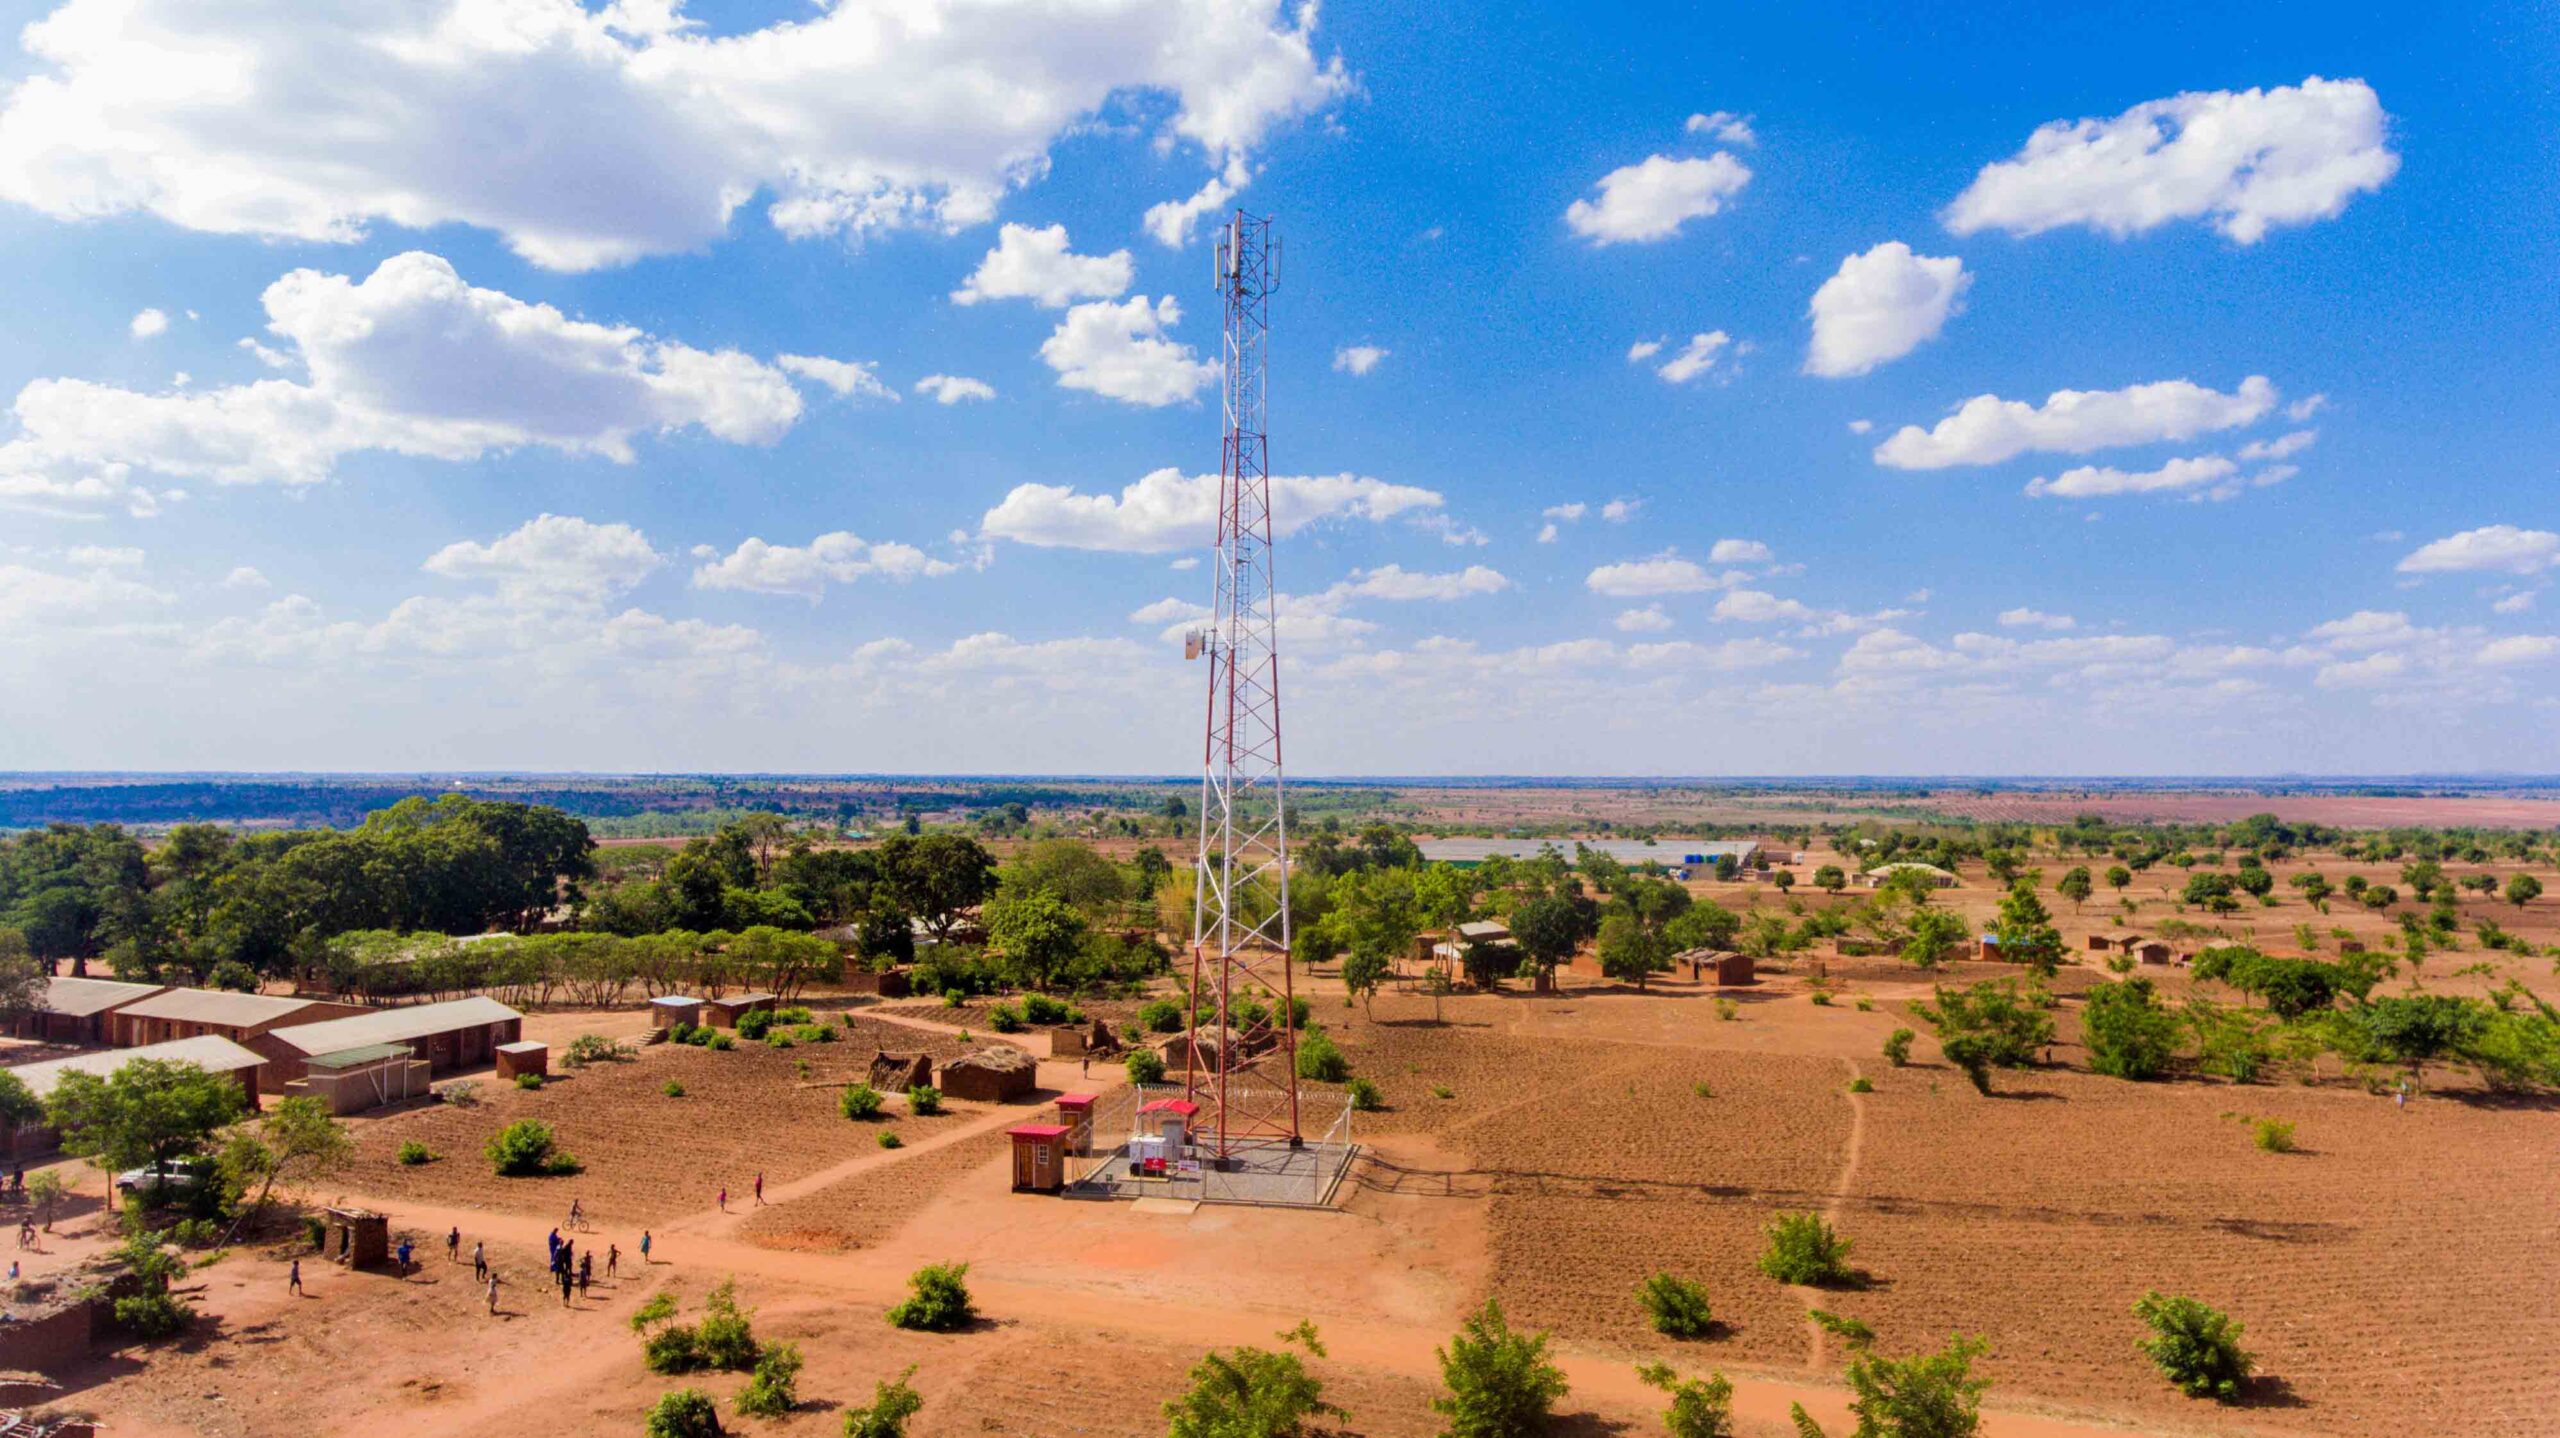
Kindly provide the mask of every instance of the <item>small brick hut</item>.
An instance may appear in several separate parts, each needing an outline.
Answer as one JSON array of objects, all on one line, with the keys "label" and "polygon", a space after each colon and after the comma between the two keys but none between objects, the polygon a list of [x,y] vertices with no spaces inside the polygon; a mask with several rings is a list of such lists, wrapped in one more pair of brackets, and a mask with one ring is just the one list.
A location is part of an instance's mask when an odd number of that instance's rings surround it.
[{"label": "small brick hut", "polygon": [[770,1011],[777,1007],[778,997],[774,993],[759,992],[725,996],[704,1001],[702,1022],[714,1027],[734,1029],[741,1018],[748,1013],[761,1010]]},{"label": "small brick hut", "polygon": [[994,1045],[941,1065],[941,1088],[948,1097],[975,1101],[998,1102],[1027,1097],[1037,1085],[1037,1063],[1026,1051],[1007,1045]]},{"label": "small brick hut", "polygon": [[536,1041],[519,1041],[496,1046],[494,1053],[496,1078],[502,1081],[511,1081],[525,1074],[548,1076],[548,1044]]}]

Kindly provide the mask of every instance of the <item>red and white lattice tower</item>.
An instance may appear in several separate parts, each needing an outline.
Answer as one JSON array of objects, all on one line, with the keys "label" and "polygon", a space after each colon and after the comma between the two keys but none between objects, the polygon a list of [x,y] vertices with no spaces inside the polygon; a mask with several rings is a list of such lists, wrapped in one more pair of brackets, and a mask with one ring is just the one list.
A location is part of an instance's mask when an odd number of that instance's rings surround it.
[{"label": "red and white lattice tower", "polygon": [[1279,280],[1279,250],[1268,221],[1238,210],[1222,227],[1213,249],[1216,283],[1224,303],[1224,438],[1211,622],[1186,647],[1210,661],[1195,903],[1187,1098],[1201,1107],[1192,1124],[1198,1142],[1223,1164],[1262,1146],[1300,1144],[1288,901],[1289,857],[1286,831],[1266,417],[1267,303]]}]

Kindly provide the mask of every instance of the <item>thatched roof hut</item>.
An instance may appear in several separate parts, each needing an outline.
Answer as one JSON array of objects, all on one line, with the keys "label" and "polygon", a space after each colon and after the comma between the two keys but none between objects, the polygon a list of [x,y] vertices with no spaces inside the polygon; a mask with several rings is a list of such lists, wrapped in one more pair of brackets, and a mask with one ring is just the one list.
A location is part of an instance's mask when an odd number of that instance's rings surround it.
[{"label": "thatched roof hut", "polygon": [[1037,1085],[1037,1063],[1027,1051],[1008,1045],[994,1045],[943,1064],[941,1072],[942,1092],[954,1098],[991,1102],[1027,1097]]},{"label": "thatched roof hut", "polygon": [[917,1087],[931,1086],[934,1076],[933,1062],[929,1056],[921,1053],[896,1053],[876,1050],[866,1081],[871,1088],[883,1092],[905,1092]]}]

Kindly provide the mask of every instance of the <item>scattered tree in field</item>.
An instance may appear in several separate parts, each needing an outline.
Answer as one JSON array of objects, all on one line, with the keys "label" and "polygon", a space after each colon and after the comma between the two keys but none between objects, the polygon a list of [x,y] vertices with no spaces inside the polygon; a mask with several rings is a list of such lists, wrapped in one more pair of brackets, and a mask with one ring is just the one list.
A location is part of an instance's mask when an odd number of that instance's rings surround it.
[{"label": "scattered tree in field", "polygon": [[232,1231],[265,1209],[277,1180],[289,1176],[305,1183],[344,1163],[353,1153],[353,1141],[320,1098],[305,1096],[284,1097],[260,1119],[255,1132],[235,1131],[220,1156],[220,1170],[229,1189],[243,1196],[252,1184],[258,1186],[256,1200],[234,1220]]},{"label": "scattered tree in field", "polygon": [[126,1062],[107,1077],[81,1072],[63,1073],[45,1104],[48,1124],[60,1132],[63,1150],[111,1172],[147,1166],[161,1172],[179,1160],[201,1154],[213,1135],[240,1117],[246,1105],[245,1093],[234,1075],[211,1073],[191,1063],[138,1059]]},{"label": "scattered tree in field", "polygon": [[1962,916],[1946,909],[1934,907],[1921,907],[1912,914],[1901,955],[1907,961],[1923,969],[1933,969],[1958,953],[1969,936],[1969,928]]},{"label": "scattered tree in field", "polygon": [[1677,950],[1706,948],[1719,950],[1732,949],[1741,926],[1741,916],[1712,900],[1702,900],[1666,919],[1663,932]]},{"label": "scattered tree in field", "polygon": [[2518,873],[2510,878],[2505,887],[2504,895],[2507,901],[2521,909],[2543,893],[2543,885],[2539,879],[2530,874]]},{"label": "scattered tree in field", "polygon": [[1508,920],[1514,943],[1545,973],[1571,958],[1585,934],[1582,918],[1573,901],[1559,894],[1529,898],[1516,906]]},{"label": "scattered tree in field", "polygon": [[906,1424],[922,1407],[922,1399],[908,1382],[917,1370],[911,1365],[895,1380],[876,1383],[872,1402],[867,1406],[848,1410],[843,1425],[844,1438],[905,1438]]},{"label": "scattered tree in field", "polygon": [[735,1400],[738,1412],[755,1416],[778,1417],[788,1414],[797,1406],[796,1379],[805,1362],[797,1345],[785,1341],[763,1346],[755,1359],[751,1379]]},{"label": "scattered tree in field", "polygon": [[1989,1094],[1989,1070],[1994,1067],[2025,1067],[2053,1037],[2053,1023],[2014,980],[1985,981],[1961,990],[1936,988],[1934,1001],[1913,1003],[1912,1011],[1933,1026],[1947,1059],[1963,1070],[1978,1090]]},{"label": "scattered tree in field", "polygon": [[1992,929],[2004,961],[2028,964],[2041,974],[2053,973],[2062,955],[2062,941],[2045,906],[2028,883],[2022,881],[2014,884],[2001,901]]},{"label": "scattered tree in field", "polygon": [[1447,1393],[1432,1400],[1432,1408],[1447,1418],[1446,1438],[1528,1438],[1543,1431],[1555,1402],[1569,1390],[1563,1373],[1548,1358],[1548,1337],[1543,1333],[1528,1335],[1512,1332],[1497,1301],[1489,1298],[1481,1309],[1464,1319],[1460,1332],[1438,1353]]},{"label": "scattered tree in field", "polygon": [[842,1090],[839,1097],[839,1111],[848,1120],[867,1121],[879,1117],[885,1105],[885,1096],[866,1082],[857,1082]]},{"label": "scattered tree in field", "polygon": [[114,1301],[113,1314],[118,1325],[141,1339],[152,1340],[176,1333],[195,1317],[191,1306],[171,1291],[171,1283],[185,1271],[184,1262],[165,1247],[166,1233],[136,1227],[113,1253],[130,1279],[135,1292]]},{"label": "scattered tree in field", "polygon": [[2131,870],[2122,864],[2110,866],[2106,871],[2105,878],[2109,886],[2120,894],[2130,885],[2133,875]]},{"label": "scattered tree in field", "polygon": [[2056,892],[2073,903],[2076,913],[2094,891],[2091,871],[2085,866],[2075,866],[2065,872],[2057,883]]},{"label": "scattered tree in field", "polygon": [[1343,1413],[1322,1399],[1322,1383],[1307,1373],[1300,1355],[1286,1351],[1286,1345],[1297,1344],[1310,1356],[1323,1358],[1325,1350],[1313,1325],[1305,1321],[1281,1335],[1279,1351],[1246,1346],[1208,1353],[1189,1369],[1190,1389],[1163,1407],[1169,1421],[1168,1438],[1297,1438],[1308,1431],[1308,1419]]},{"label": "scattered tree in field", "polygon": [[37,1218],[49,1233],[56,1212],[66,1192],[66,1185],[60,1173],[53,1169],[45,1169],[27,1178],[27,1188],[30,1202]]},{"label": "scattered tree in field", "polygon": [[1781,869],[1771,875],[1771,883],[1782,895],[1792,889],[1795,882],[1793,872]]},{"label": "scattered tree in field", "polygon": [[2177,1016],[2158,1000],[2152,982],[2144,977],[2097,985],[2089,994],[2083,1017],[2084,1037],[2093,1071],[2131,1080],[2146,1080],[2161,1076],[2175,1056],[2181,1025]]},{"label": "scattered tree in field", "polygon": [[1826,864],[1817,867],[1812,876],[1813,885],[1835,895],[1845,889],[1848,877],[1840,865]]},{"label": "scattered tree in field", "polygon": [[1165,1078],[1166,1066],[1162,1055],[1150,1048],[1134,1048],[1127,1056],[1124,1063],[1130,1082],[1143,1086],[1161,1083]]},{"label": "scattered tree in field", "polygon": [[1847,1264],[1852,1242],[1838,1234],[1821,1215],[1808,1212],[1778,1214],[1763,1230],[1768,1246],[1757,1262],[1760,1270],[1780,1283],[1819,1287],[1843,1285],[1854,1277]]},{"label": "scattered tree in field", "polygon": [[1671,969],[1671,943],[1660,931],[1629,915],[1612,915],[1601,927],[1598,950],[1603,975],[1621,982],[1632,981],[1642,991],[1650,975]]},{"label": "scattered tree in field", "polygon": [[1907,1066],[1912,1042],[1916,1036],[1915,1031],[1897,1026],[1884,1040],[1883,1053],[1891,1065],[1898,1068]]},{"label": "scattered tree in field", "polygon": [[490,1138],[484,1146],[484,1152],[499,1177],[523,1177],[575,1172],[579,1166],[574,1156],[555,1150],[555,1134],[550,1126],[537,1120],[526,1119],[511,1123]]},{"label": "scattered tree in field", "polygon": [[2137,1346],[2154,1361],[2171,1383],[2188,1396],[2235,1402],[2254,1367],[2253,1357],[2239,1346],[2244,1327],[2227,1315],[2191,1297],[2165,1296],[2152,1290],[2135,1302],[2133,1311],[2151,1330],[2150,1336],[2137,1340]]},{"label": "scattered tree in field", "polygon": [[1707,1292],[1702,1285],[1665,1272],[1656,1272],[1639,1286],[1638,1297],[1654,1330],[1673,1338],[1704,1338],[1713,1331],[1714,1325]]},{"label": "scattered tree in field", "polygon": [[1359,951],[1354,951],[1345,957],[1340,967],[1340,974],[1348,996],[1356,996],[1362,1003],[1364,1016],[1374,1018],[1371,1007],[1376,993],[1391,972],[1391,960],[1385,955]]},{"label": "scattered tree in field", "polygon": [[1719,1372],[1701,1380],[1684,1380],[1667,1364],[1654,1363],[1638,1366],[1638,1380],[1669,1395],[1670,1399],[1662,1421],[1671,1438],[1732,1438],[1731,1402],[1732,1384]]},{"label": "scattered tree in field", "polygon": [[[1973,1438],[1979,1431],[1979,1400],[1991,1381],[1971,1376],[1971,1363],[1989,1350],[1986,1341],[1957,1334],[1941,1352],[1902,1359],[1882,1358],[1865,1347],[1851,1360],[1845,1375],[1855,1396],[1850,1406],[1858,1421],[1852,1438]],[[1798,1404],[1790,1411],[1799,1438],[1823,1438],[1823,1431]]]},{"label": "scattered tree in field", "polygon": [[723,1431],[718,1420],[716,1403],[709,1394],[693,1388],[683,1388],[664,1394],[650,1410],[645,1423],[645,1438],[718,1438]]},{"label": "scattered tree in field", "polygon": [[977,1317],[965,1281],[968,1263],[929,1265],[910,1275],[910,1297],[890,1309],[887,1316],[893,1326],[920,1331],[953,1332],[970,1325]]}]

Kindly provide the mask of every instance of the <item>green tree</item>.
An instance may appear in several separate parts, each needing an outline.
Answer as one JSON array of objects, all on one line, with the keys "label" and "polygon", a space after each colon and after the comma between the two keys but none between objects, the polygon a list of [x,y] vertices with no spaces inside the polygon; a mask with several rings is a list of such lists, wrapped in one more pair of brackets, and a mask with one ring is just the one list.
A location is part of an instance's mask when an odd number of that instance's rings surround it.
[{"label": "green tree", "polygon": [[[1979,1401],[1991,1381],[1971,1376],[1971,1363],[1990,1350],[1985,1341],[1956,1334],[1942,1352],[1903,1359],[1883,1358],[1862,1344],[1844,1373],[1854,1394],[1850,1409],[1858,1421],[1852,1438],[1973,1438],[1979,1431]],[[1794,1423],[1801,1438],[1822,1438],[1822,1429],[1797,1405],[1792,1410]]]},{"label": "green tree", "polygon": [[652,1406],[645,1420],[644,1438],[718,1438],[722,1432],[714,1399],[702,1390],[687,1387],[666,1393]]},{"label": "green tree", "polygon": [[1432,1408],[1447,1420],[1443,1438],[1527,1438],[1544,1430],[1555,1402],[1569,1391],[1563,1372],[1549,1360],[1547,1335],[1514,1333],[1496,1300],[1488,1298],[1483,1307],[1463,1320],[1460,1332],[1438,1354],[1446,1392],[1432,1400]]},{"label": "green tree", "polygon": [[1923,969],[1933,969],[1957,954],[1969,936],[1969,928],[1961,916],[1947,909],[1923,906],[1912,913],[1900,957]]},{"label": "green tree", "polygon": [[1621,982],[1632,981],[1642,991],[1650,974],[1670,970],[1672,951],[1668,940],[1658,931],[1627,915],[1613,915],[1603,923],[1599,937],[1598,954],[1603,975]]},{"label": "green tree", "polygon": [[974,1323],[976,1314],[965,1280],[969,1267],[968,1263],[928,1265],[915,1271],[910,1278],[910,1296],[888,1310],[888,1322],[899,1328],[936,1332],[953,1332]]},{"label": "green tree", "polygon": [[[905,1438],[905,1425],[922,1408],[922,1399],[909,1383],[916,1370],[911,1364],[896,1380],[875,1383],[873,1399],[869,1405],[847,1411],[843,1425],[844,1438]],[[1176,798],[1167,802],[1177,806],[1182,802]]]},{"label": "green tree", "polygon": [[2519,873],[2512,876],[2505,885],[2504,895],[2508,902],[2521,909],[2543,893],[2543,885],[2539,879],[2529,874]]},{"label": "green tree", "polygon": [[2106,870],[2105,879],[2109,886],[2120,894],[2130,885],[2133,875],[2129,868],[2119,864],[2111,866]]},{"label": "green tree", "polygon": [[1385,956],[1366,953],[1353,953],[1346,956],[1339,971],[1347,994],[1358,997],[1362,1002],[1364,1015],[1374,1018],[1371,1007],[1375,994],[1390,974],[1391,964]]},{"label": "green tree", "polygon": [[1844,890],[1847,884],[1847,876],[1841,865],[1825,864],[1817,867],[1812,876],[1813,885],[1835,895]]},{"label": "green tree", "polygon": [[1645,1280],[1638,1289],[1638,1299],[1655,1331],[1674,1338],[1701,1338],[1711,1335],[1714,1325],[1708,1295],[1703,1286],[1666,1272],[1657,1272]]},{"label": "green tree", "polygon": [[2022,881],[2013,885],[2000,902],[1993,929],[2003,960],[2027,964],[2040,973],[2049,974],[2055,971],[2062,954],[2062,939],[2051,922],[2050,914],[2028,883]]},{"label": "green tree", "polygon": [[1312,1324],[1304,1322],[1279,1336],[1283,1347],[1277,1351],[1248,1346],[1206,1353],[1189,1371],[1190,1388],[1180,1397],[1164,1404],[1169,1438],[1297,1438],[1308,1431],[1309,1419],[1342,1412],[1322,1399],[1323,1384],[1308,1373],[1300,1355],[1286,1351],[1287,1345],[1299,1345],[1310,1356],[1323,1357],[1326,1353]]},{"label": "green tree", "polygon": [[2056,885],[2056,892],[2073,903],[2076,913],[2095,890],[2091,873],[2087,866],[2075,866],[2064,873]]},{"label": "green tree", "polygon": [[1086,936],[1085,919],[1064,899],[1048,889],[1035,889],[1017,894],[1007,894],[986,906],[986,926],[993,945],[1024,983],[1046,990],[1054,987],[1081,950]]},{"label": "green tree", "polygon": [[1733,947],[1742,923],[1740,915],[1712,900],[1703,900],[1692,905],[1666,921],[1664,931],[1677,952],[1699,949],[1728,950]]},{"label": "green tree", "polygon": [[2083,1016],[2084,1037],[2093,1071],[2130,1080],[2145,1080],[2161,1076],[2174,1057],[2181,1025],[2177,1016],[2158,1001],[2150,979],[2135,977],[2120,982],[2100,983],[2089,994]]},{"label": "green tree", "polygon": [[2210,1398],[2227,1403],[2237,1400],[2254,1367],[2253,1357],[2239,1346],[2244,1327],[2223,1313],[2191,1297],[2169,1297],[2152,1290],[2134,1303],[2133,1312],[2152,1332],[2136,1344],[2184,1395]]},{"label": "green tree", "polygon": [[1768,1244],[1756,1264],[1764,1274],[1785,1285],[1832,1286],[1848,1283],[1853,1275],[1847,1261],[1853,1243],[1840,1235],[1819,1213],[1778,1213],[1762,1231]]},{"label": "green tree", "polygon": [[877,852],[883,876],[902,911],[917,917],[937,939],[947,941],[962,920],[989,900],[998,889],[994,856],[973,840],[957,834],[895,835],[884,842]]},{"label": "green tree", "polygon": [[352,1139],[321,1098],[293,1095],[280,1100],[259,1119],[255,1131],[236,1130],[220,1155],[220,1171],[233,1193],[244,1195],[251,1184],[257,1185],[257,1198],[234,1220],[233,1231],[265,1209],[277,1180],[288,1177],[306,1183],[345,1163],[355,1150]]},{"label": "green tree", "polygon": [[1720,1372],[1702,1380],[1683,1380],[1668,1364],[1655,1363],[1638,1366],[1639,1381],[1666,1393],[1671,1398],[1664,1415],[1664,1428],[1675,1438],[1732,1438],[1731,1400],[1732,1384]]},{"label": "green tree", "polygon": [[61,1134],[63,1150],[113,1172],[146,1166],[162,1172],[179,1160],[201,1154],[213,1135],[236,1120],[247,1106],[245,1093],[235,1076],[211,1073],[194,1064],[150,1059],[128,1060],[107,1077],[77,1072],[63,1073],[46,1102],[47,1122]]},{"label": "green tree", "polygon": [[1543,972],[1551,973],[1560,964],[1570,959],[1583,937],[1582,921],[1572,901],[1560,895],[1543,895],[1522,901],[1513,910],[1508,921],[1514,941]]}]

